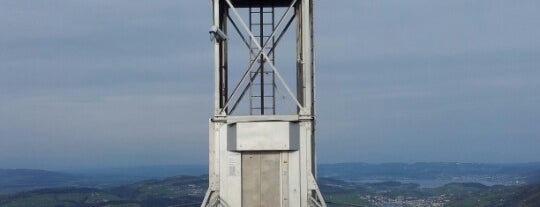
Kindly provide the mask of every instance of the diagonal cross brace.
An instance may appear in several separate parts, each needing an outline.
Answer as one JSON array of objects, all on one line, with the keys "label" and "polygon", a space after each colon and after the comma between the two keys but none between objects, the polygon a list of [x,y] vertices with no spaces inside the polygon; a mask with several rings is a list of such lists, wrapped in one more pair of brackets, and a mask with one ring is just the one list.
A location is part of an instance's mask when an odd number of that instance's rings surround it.
[{"label": "diagonal cross brace", "polygon": [[[236,9],[229,0],[226,0],[229,5],[242,25],[256,45],[260,50],[256,56],[262,55],[269,63],[272,67],[275,72],[275,67],[271,62],[266,54],[263,54],[263,50],[254,36],[250,31],[245,23],[238,13]],[[254,65],[255,61],[252,61],[238,84],[233,91],[233,92],[220,112],[221,113],[228,107],[229,103],[236,94],[239,87],[244,81]],[[271,38],[274,37],[285,17],[289,12],[296,2],[296,0],[294,0],[288,8],[286,12],[280,20],[277,26],[268,40],[263,44],[265,49]],[[301,105],[296,99],[292,93],[289,88],[288,92],[291,96],[296,102],[299,107],[301,107]],[[287,90],[288,86],[283,80],[278,71],[277,73],[278,77],[284,85]]]},{"label": "diagonal cross brace", "polygon": [[[266,53],[264,53],[264,49],[266,49],[266,46],[271,38],[274,37],[277,32],[283,21],[285,16],[290,12],[292,7],[296,4],[297,0],[293,0],[283,16],[280,20],[277,26],[272,33],[272,34],[263,47],[259,44],[257,40],[251,32],[234,6],[230,0],[225,0],[237,18],[240,22],[242,26],[249,36],[253,41],[255,45],[259,50],[258,55],[262,55],[263,57],[272,69],[290,96],[295,102],[300,109],[304,109],[302,105],[295,96],[290,89],[288,85],[283,78]],[[223,113],[230,103],[232,97],[235,96],[239,87],[245,80],[255,61],[252,61],[249,68],[244,74],[244,75],[238,84],[233,91],[233,92],[222,109],[221,109],[220,113]]]},{"label": "diagonal cross brace", "polygon": [[[248,84],[243,90],[239,97],[233,105],[229,113],[233,113],[237,107],[238,105],[245,95],[248,89],[252,86],[251,84],[253,80],[257,77],[260,70],[260,67],[256,72],[254,76],[250,78],[250,82]],[[273,46],[267,54],[269,54],[273,52],[276,48],[279,43],[286,32],[286,31],[290,26],[295,18],[293,15],[289,21],[282,32],[277,39]],[[236,30],[240,35],[247,47],[251,54],[254,54],[249,45],[239,30],[239,29],[229,16],[229,19],[235,28]],[[250,70],[252,66],[253,65],[250,65]],[[288,103],[288,99],[283,99],[286,100]],[[252,61],[254,63],[256,59]],[[276,88],[277,90],[277,86],[273,86]],[[295,110],[290,110],[293,111]]]}]

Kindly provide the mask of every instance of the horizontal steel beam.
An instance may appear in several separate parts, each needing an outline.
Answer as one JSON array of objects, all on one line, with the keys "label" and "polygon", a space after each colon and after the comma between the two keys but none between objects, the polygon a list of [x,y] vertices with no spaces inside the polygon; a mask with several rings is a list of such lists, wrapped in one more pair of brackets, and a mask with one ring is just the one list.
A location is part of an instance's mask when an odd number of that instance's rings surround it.
[{"label": "horizontal steel beam", "polygon": [[237,8],[256,7],[260,7],[262,3],[263,8],[264,7],[288,7],[292,1],[292,0],[244,0],[232,0],[232,2]]}]

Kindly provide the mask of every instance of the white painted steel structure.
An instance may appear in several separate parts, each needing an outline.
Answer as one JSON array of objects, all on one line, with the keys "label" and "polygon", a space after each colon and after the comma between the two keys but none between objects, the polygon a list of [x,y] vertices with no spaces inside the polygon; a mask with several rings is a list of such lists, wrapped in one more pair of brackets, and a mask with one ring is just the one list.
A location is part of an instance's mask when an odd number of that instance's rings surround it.
[{"label": "white painted steel structure", "polygon": [[[213,25],[210,31],[214,43],[215,67],[215,110],[209,124],[209,187],[201,207],[215,206],[234,207],[293,207],[326,206],[316,182],[314,92],[313,14],[313,0],[212,0],[213,14]],[[296,45],[295,60],[291,66],[281,68],[280,61],[276,61],[276,51],[286,32],[291,29],[290,25],[296,25],[296,32],[292,38],[292,44]],[[237,66],[230,65],[229,50],[234,43],[246,47],[249,60],[248,68],[239,70]],[[292,76],[296,83],[291,87],[286,81],[292,78],[284,75]],[[238,74],[238,83],[231,85],[234,73]],[[282,113],[283,105],[289,108],[288,113]],[[240,111],[243,106],[248,114],[242,115]],[[233,33],[237,35],[239,41],[235,43]],[[234,29],[236,33],[228,32]],[[276,99],[283,96],[283,100]]]}]

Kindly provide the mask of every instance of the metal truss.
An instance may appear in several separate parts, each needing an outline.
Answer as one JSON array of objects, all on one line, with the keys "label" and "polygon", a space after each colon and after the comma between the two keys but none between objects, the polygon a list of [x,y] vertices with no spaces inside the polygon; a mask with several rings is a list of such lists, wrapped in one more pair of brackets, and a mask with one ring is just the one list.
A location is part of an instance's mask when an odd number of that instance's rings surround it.
[{"label": "metal truss", "polygon": [[[251,31],[235,7],[230,0],[225,0],[231,10],[240,24],[244,31],[259,51],[254,56],[260,56],[264,59],[265,63],[269,65],[286,91],[290,98],[295,103],[298,108],[303,109],[303,107],[295,95],[291,90],[288,84],[287,84],[269,56],[269,54],[273,52],[292,23],[295,18],[294,14],[286,24],[285,22],[285,28],[278,37],[276,42],[272,47],[268,53],[264,52],[272,38],[274,38],[283,25],[286,18],[290,13],[298,0],[293,0],[277,23],[270,36],[262,46],[258,42],[255,36]],[[231,110],[227,113],[233,113],[246,94],[246,92],[252,85],[250,84],[257,76],[250,77],[250,80],[241,92],[239,97],[233,102],[234,98],[238,93],[240,88],[247,79],[250,72],[253,72],[253,67],[258,59],[252,59],[249,64],[241,79],[236,85],[224,105],[218,113],[222,115],[232,102],[233,104]],[[236,22],[228,15],[228,19],[231,23],[252,55],[253,52],[248,41],[241,31]],[[260,68],[254,72],[259,72]]]}]

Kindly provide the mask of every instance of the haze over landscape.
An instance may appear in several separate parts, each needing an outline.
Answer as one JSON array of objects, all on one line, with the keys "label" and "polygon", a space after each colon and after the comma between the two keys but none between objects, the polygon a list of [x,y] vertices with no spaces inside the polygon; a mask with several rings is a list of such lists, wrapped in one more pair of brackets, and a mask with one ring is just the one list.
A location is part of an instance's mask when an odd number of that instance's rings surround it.
[{"label": "haze over landscape", "polygon": [[[401,1],[349,0],[317,0],[315,5],[317,68],[317,131],[318,163],[359,162],[466,162],[489,163],[540,162],[540,46],[540,1],[476,0],[437,1],[419,0]],[[212,113],[212,49],[208,34],[211,18],[209,1],[66,1],[22,1],[0,1],[0,134],[0,168],[65,169],[187,164],[205,165],[207,161],[208,119]]]}]

